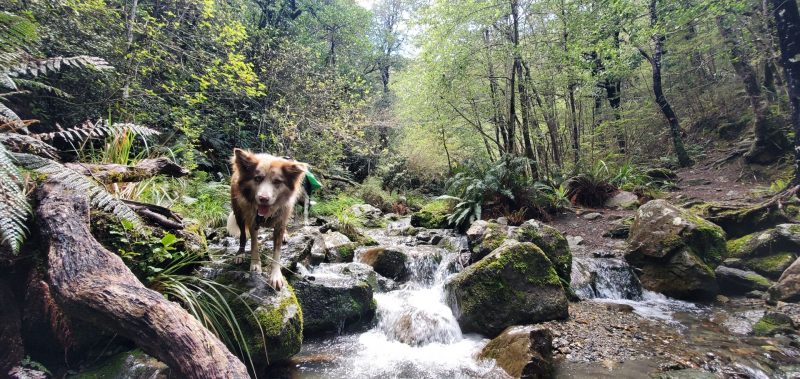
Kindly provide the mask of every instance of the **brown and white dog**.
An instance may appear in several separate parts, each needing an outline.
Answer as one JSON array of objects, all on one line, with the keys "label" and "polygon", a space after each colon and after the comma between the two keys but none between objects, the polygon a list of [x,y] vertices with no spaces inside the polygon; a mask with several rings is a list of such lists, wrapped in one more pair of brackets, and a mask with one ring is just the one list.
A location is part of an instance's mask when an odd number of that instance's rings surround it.
[{"label": "brown and white dog", "polygon": [[236,148],[231,159],[233,174],[231,178],[231,197],[232,213],[228,216],[227,229],[232,236],[239,236],[239,251],[234,263],[242,263],[245,256],[245,244],[249,233],[251,241],[250,271],[260,273],[262,269],[259,251],[257,232],[260,226],[272,227],[274,247],[270,275],[270,284],[277,289],[286,284],[279,267],[280,252],[287,224],[298,196],[302,190],[301,184],[307,169],[306,164],[266,154],[258,154]]}]

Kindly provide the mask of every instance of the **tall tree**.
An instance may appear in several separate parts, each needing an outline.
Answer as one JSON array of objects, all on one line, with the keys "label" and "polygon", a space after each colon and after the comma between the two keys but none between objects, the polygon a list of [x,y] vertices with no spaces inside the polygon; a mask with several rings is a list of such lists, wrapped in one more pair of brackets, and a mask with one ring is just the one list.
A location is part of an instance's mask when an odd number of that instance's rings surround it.
[{"label": "tall tree", "polygon": [[662,75],[662,67],[664,50],[664,46],[666,38],[660,30],[657,4],[657,0],[650,0],[649,7],[649,11],[650,27],[653,29],[651,39],[654,45],[654,50],[652,56],[639,46],[638,48],[641,54],[647,59],[651,66],[652,70],[652,85],[656,103],[669,124],[670,132],[678,162],[681,167],[685,167],[689,166],[693,163],[685,149],[681,134],[681,129],[679,120],[672,107],[663,92]]},{"label": "tall tree", "polygon": [[800,184],[800,16],[796,0],[772,0],[774,14],[781,53],[781,62],[784,69],[792,111],[792,126],[794,131],[795,157],[795,173],[793,181],[795,185]]}]

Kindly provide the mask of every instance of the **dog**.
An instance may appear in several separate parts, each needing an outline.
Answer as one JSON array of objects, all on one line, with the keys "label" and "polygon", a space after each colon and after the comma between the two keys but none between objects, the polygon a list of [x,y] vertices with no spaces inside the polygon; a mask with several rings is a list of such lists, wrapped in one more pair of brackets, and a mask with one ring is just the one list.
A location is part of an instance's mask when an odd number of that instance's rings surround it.
[{"label": "dog", "polygon": [[244,262],[247,233],[251,238],[250,272],[262,273],[257,234],[259,227],[272,227],[274,247],[269,282],[275,289],[279,289],[286,284],[279,265],[280,252],[288,222],[298,197],[303,190],[302,185],[308,166],[303,163],[266,154],[255,154],[249,151],[235,149],[231,161],[232,168],[231,187],[231,201],[232,211],[228,216],[227,229],[230,235],[239,238],[240,245],[234,263],[238,264]]}]

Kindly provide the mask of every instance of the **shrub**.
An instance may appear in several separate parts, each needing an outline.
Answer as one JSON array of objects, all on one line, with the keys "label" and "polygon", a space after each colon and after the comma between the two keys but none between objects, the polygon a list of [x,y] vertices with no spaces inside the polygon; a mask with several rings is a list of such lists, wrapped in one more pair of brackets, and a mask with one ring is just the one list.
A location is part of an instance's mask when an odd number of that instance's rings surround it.
[{"label": "shrub", "polygon": [[594,207],[602,206],[617,190],[617,187],[612,184],[607,165],[603,161],[599,161],[587,172],[578,174],[567,180],[566,183],[567,195],[573,204]]}]

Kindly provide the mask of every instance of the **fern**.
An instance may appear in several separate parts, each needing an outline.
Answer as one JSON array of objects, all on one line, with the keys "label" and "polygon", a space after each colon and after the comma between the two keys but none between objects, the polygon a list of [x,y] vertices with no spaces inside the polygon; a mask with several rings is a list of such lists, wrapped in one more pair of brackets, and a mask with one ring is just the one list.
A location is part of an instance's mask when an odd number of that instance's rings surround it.
[{"label": "fern", "polygon": [[109,125],[105,120],[100,120],[95,123],[88,120],[79,126],[54,132],[34,134],[31,136],[44,140],[52,140],[56,138],[63,138],[69,141],[78,141],[86,138],[112,136],[119,135],[126,131],[130,131],[144,138],[160,134],[156,130],[146,127],[130,123],[114,123]]},{"label": "fern", "polygon": [[144,230],[143,223],[136,213],[123,202],[110,194],[106,190],[102,185],[94,182],[83,175],[55,161],[34,155],[19,153],[12,153],[16,163],[28,169],[33,170],[46,175],[53,179],[70,186],[74,191],[87,194],[90,200],[90,204],[94,207],[110,213],[123,220],[129,221],[136,230]]},{"label": "fern", "polygon": [[29,75],[35,77],[41,74],[45,74],[53,72],[57,72],[61,70],[63,66],[79,68],[93,68],[99,70],[112,70],[113,68],[108,62],[101,58],[97,57],[81,55],[81,56],[70,57],[66,58],[62,57],[57,57],[42,59],[29,60],[8,68],[6,70],[10,76]]},{"label": "fern", "polygon": [[0,143],[0,245],[7,246],[14,253],[18,252],[21,245],[27,233],[27,229],[25,223],[30,213],[30,208],[23,190],[23,184],[21,175],[4,145]]},{"label": "fern", "polygon": [[[55,87],[39,82],[32,80],[18,78],[14,78],[12,81],[18,89],[19,86],[26,87],[30,89],[47,92],[57,97],[64,98],[72,98],[71,95]],[[0,76],[0,81],[2,80],[2,76]]]}]

